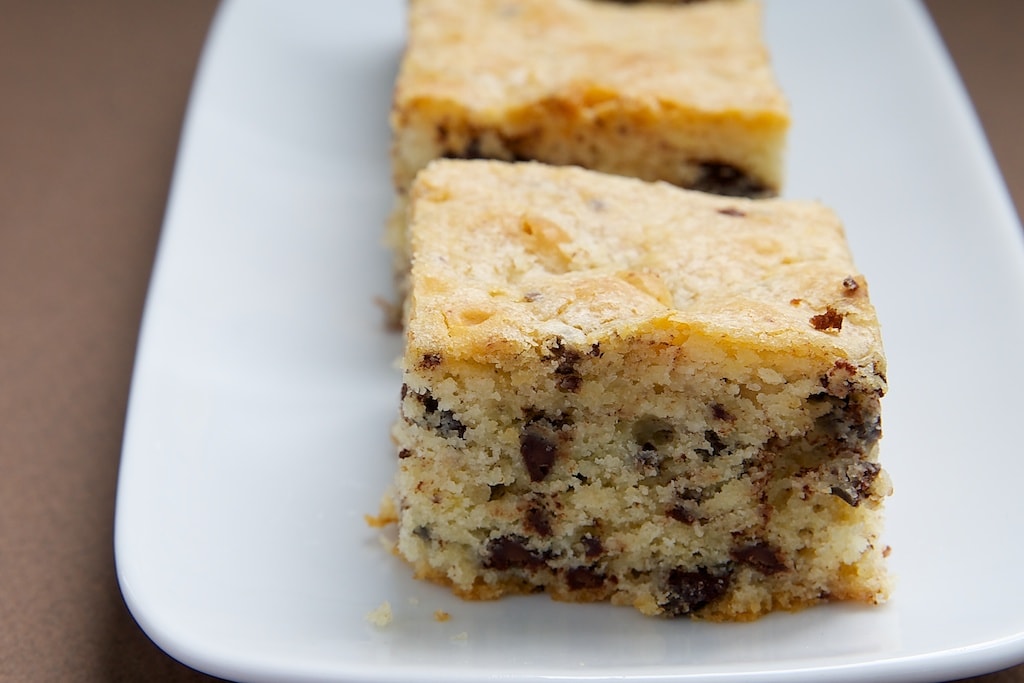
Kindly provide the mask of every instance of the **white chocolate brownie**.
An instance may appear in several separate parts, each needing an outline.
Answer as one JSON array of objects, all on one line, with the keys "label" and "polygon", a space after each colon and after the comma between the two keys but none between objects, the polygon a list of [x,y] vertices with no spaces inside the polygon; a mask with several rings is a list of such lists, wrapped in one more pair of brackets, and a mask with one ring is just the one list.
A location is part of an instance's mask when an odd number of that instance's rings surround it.
[{"label": "white chocolate brownie", "polygon": [[890,479],[877,463],[881,396],[886,392],[885,363],[876,316],[836,215],[818,203],[728,198],[570,167],[488,161],[438,160],[421,172],[410,192],[408,216],[413,254],[400,418],[396,421],[398,551],[422,577],[449,585],[461,596],[477,599],[544,589],[557,599],[633,605],[644,614],[738,620],[830,600],[882,603],[890,590],[879,536]]},{"label": "white chocolate brownie", "polygon": [[418,170],[437,157],[533,160],[559,165],[571,165],[729,195],[758,197],[778,194],[783,180],[784,142],[789,123],[788,107],[773,74],[762,33],[760,4],[751,0],[716,0],[672,6],[665,3],[622,3],[585,0],[413,0],[409,3],[408,42],[395,89],[391,122],[393,134],[392,159],[396,188],[404,192]]}]

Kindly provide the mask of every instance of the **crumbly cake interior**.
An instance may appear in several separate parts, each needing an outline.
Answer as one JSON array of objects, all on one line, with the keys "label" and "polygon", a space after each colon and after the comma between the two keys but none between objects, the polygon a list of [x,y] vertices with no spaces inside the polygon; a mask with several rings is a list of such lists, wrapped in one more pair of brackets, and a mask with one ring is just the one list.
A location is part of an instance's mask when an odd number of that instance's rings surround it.
[{"label": "crumbly cake interior", "polygon": [[787,105],[776,82],[761,33],[760,4],[743,0],[718,0],[674,6],[669,3],[621,3],[590,0],[474,0],[415,0],[409,6],[409,41],[397,81],[392,114],[394,180],[400,191],[407,189],[417,171],[439,157],[535,160],[558,165],[573,165],[727,195],[758,197],[777,195],[783,182],[783,152],[789,121]]},{"label": "crumbly cake interior", "polygon": [[541,590],[558,599],[632,605],[645,614],[735,621],[830,600],[884,602],[889,590],[881,542],[882,504],[892,486],[878,462],[880,399],[886,390],[885,360],[864,277],[854,269],[839,220],[817,203],[730,199],[576,169],[493,162],[438,161],[420,175],[409,198],[413,268],[400,417],[394,428],[399,464],[395,488],[399,527],[398,551],[421,577],[448,584],[461,596],[482,599]]}]

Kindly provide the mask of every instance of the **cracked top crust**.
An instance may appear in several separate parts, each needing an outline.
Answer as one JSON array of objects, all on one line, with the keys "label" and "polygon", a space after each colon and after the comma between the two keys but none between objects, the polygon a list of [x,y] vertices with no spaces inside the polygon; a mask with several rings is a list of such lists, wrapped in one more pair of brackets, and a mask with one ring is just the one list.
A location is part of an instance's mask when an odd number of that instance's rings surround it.
[{"label": "cracked top crust", "polygon": [[855,269],[840,221],[831,210],[815,202],[727,198],[570,167],[476,160],[437,160],[417,176],[405,214],[412,253],[412,296],[409,302],[408,351],[411,356],[442,353],[446,360],[498,362],[531,350],[542,354],[545,341],[555,337],[577,346],[633,339],[671,343],[699,339],[731,353],[767,352],[831,363],[837,357],[885,373],[879,326],[864,277]]}]

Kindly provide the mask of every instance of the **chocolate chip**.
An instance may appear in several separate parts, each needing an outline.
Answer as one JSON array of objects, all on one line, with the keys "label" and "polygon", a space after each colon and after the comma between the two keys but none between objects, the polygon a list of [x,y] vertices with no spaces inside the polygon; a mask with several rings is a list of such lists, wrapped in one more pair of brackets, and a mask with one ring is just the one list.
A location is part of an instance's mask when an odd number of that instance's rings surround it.
[{"label": "chocolate chip", "polygon": [[773,194],[766,186],[735,166],[727,163],[712,161],[700,163],[698,177],[689,188],[695,190],[728,196],[753,198],[769,196]]},{"label": "chocolate chip", "polygon": [[724,595],[728,591],[732,575],[726,571],[713,574],[706,568],[699,568],[695,570],[687,570],[679,568],[671,570],[665,582],[667,597],[659,604],[668,616],[683,616],[700,610]]},{"label": "chocolate chip", "polygon": [[450,149],[441,156],[447,159],[481,159],[486,158],[482,152],[481,140],[476,135],[470,137],[460,150]]},{"label": "chocolate chip", "polygon": [[843,280],[842,285],[843,288],[847,294],[852,294],[856,292],[859,288],[859,284],[853,276],[849,276]]},{"label": "chocolate chip", "polygon": [[552,535],[551,516],[547,509],[540,505],[536,505],[527,509],[525,513],[524,522],[527,529],[543,537]]},{"label": "chocolate chip", "polygon": [[730,550],[730,556],[736,561],[750,566],[761,573],[770,576],[785,570],[788,568],[782,558],[779,550],[765,541],[756,541],[756,542]]},{"label": "chocolate chip", "polygon": [[533,425],[527,425],[520,437],[520,452],[532,482],[540,482],[549,474],[554,464],[558,449],[557,444],[547,434],[542,432]]},{"label": "chocolate chip", "polygon": [[881,438],[882,431],[881,426],[880,396],[877,392],[863,393],[853,392],[854,385],[849,379],[849,375],[831,372],[821,381],[830,393],[811,396],[807,400],[828,401],[831,405],[831,410],[817,418],[815,427],[847,447],[862,451]]},{"label": "chocolate chip", "polygon": [[466,426],[457,419],[452,411],[448,410],[442,410],[439,415],[439,420],[438,431],[444,437],[456,436],[461,439],[465,437]]},{"label": "chocolate chip", "polygon": [[426,414],[430,415],[435,413],[439,406],[439,402],[428,392],[424,394],[417,394]]},{"label": "chocolate chip", "polygon": [[746,213],[736,208],[732,207],[725,207],[727,208],[718,209],[717,212],[723,215],[734,217],[745,217]]},{"label": "chocolate chip", "polygon": [[810,317],[810,324],[817,330],[822,331],[835,329],[837,331],[841,330],[843,322],[844,316],[832,307],[828,307],[824,313]]},{"label": "chocolate chip", "polygon": [[683,488],[678,494],[678,496],[681,500],[699,503],[704,500],[704,492],[702,489],[692,488]]},{"label": "chocolate chip", "polygon": [[709,448],[705,449],[696,449],[696,453],[700,454],[705,460],[707,460],[718,457],[728,451],[728,447],[722,440],[718,433],[712,430],[706,430],[704,433],[705,440],[708,442]]},{"label": "chocolate chip", "polygon": [[869,495],[871,488],[881,469],[877,463],[865,461],[856,461],[850,463],[831,465],[828,475],[835,480],[830,489],[830,493],[840,498],[853,507],[857,507],[863,499]]},{"label": "chocolate chip", "polygon": [[716,403],[711,406],[712,415],[715,419],[728,422],[734,422],[737,418],[730,413],[729,413],[726,408],[721,405]]},{"label": "chocolate chip", "polygon": [[569,393],[577,393],[582,383],[582,377],[571,369],[568,372],[562,373],[561,368],[555,371],[559,375],[556,379],[556,387],[561,391]]},{"label": "chocolate chip", "polygon": [[480,139],[474,136],[470,138],[464,148],[461,157],[467,159],[478,159],[483,158]]},{"label": "chocolate chip", "polygon": [[503,571],[514,568],[535,568],[544,565],[544,558],[538,553],[528,548],[526,539],[519,536],[502,536],[488,542],[487,550],[488,554],[484,561],[484,567]]},{"label": "chocolate chip", "polygon": [[549,347],[550,358],[558,361],[554,372],[556,376],[555,382],[558,389],[564,392],[573,393],[578,392],[583,380],[577,366],[582,357],[579,352],[564,345],[564,341],[560,338],[556,338],[555,343]]},{"label": "chocolate chip", "polygon": [[409,449],[403,448],[398,451],[398,459],[405,459],[413,456],[415,454]]},{"label": "chocolate chip", "polygon": [[574,591],[578,590],[593,589],[601,588],[605,582],[605,576],[593,567],[588,567],[583,566],[571,568],[566,572],[566,583],[569,589]]},{"label": "chocolate chip", "polygon": [[692,524],[697,521],[698,517],[681,504],[669,508],[665,515],[671,518],[686,524]]},{"label": "chocolate chip", "polygon": [[520,452],[531,481],[540,482],[549,474],[560,451],[559,445],[561,440],[568,437],[563,428],[573,423],[571,417],[561,414],[554,416],[545,413],[527,410],[527,420],[520,435]]},{"label": "chocolate chip", "polygon": [[428,353],[423,355],[419,365],[420,369],[431,369],[435,368],[441,364],[443,359],[441,353]]},{"label": "chocolate chip", "polygon": [[586,534],[581,538],[581,542],[584,547],[584,554],[589,560],[600,556],[604,551],[603,545],[600,538],[593,536],[590,534]]},{"label": "chocolate chip", "polygon": [[454,436],[464,438],[467,428],[455,415],[453,411],[446,409],[440,409],[439,401],[428,392],[414,394],[424,408],[425,423],[446,438]]}]

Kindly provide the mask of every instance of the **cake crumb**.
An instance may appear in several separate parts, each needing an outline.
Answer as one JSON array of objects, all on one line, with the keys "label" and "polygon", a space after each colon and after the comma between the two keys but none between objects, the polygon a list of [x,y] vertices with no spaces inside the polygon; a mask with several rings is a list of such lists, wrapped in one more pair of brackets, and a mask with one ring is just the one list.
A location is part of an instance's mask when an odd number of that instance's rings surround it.
[{"label": "cake crumb", "polygon": [[393,620],[393,614],[391,606],[388,601],[384,601],[381,605],[367,613],[365,616],[366,620],[378,628],[384,628],[391,624]]},{"label": "cake crumb", "polygon": [[385,495],[381,500],[379,510],[376,516],[368,514],[364,514],[364,519],[368,526],[375,528],[382,528],[398,522],[398,516],[393,499],[390,495]]},{"label": "cake crumb", "polygon": [[436,610],[434,613],[434,617],[435,621],[442,623],[450,620],[451,616],[449,613],[443,610]]},{"label": "cake crumb", "polygon": [[468,641],[468,633],[464,631],[459,633],[452,636],[450,640],[453,642],[463,642]]}]

